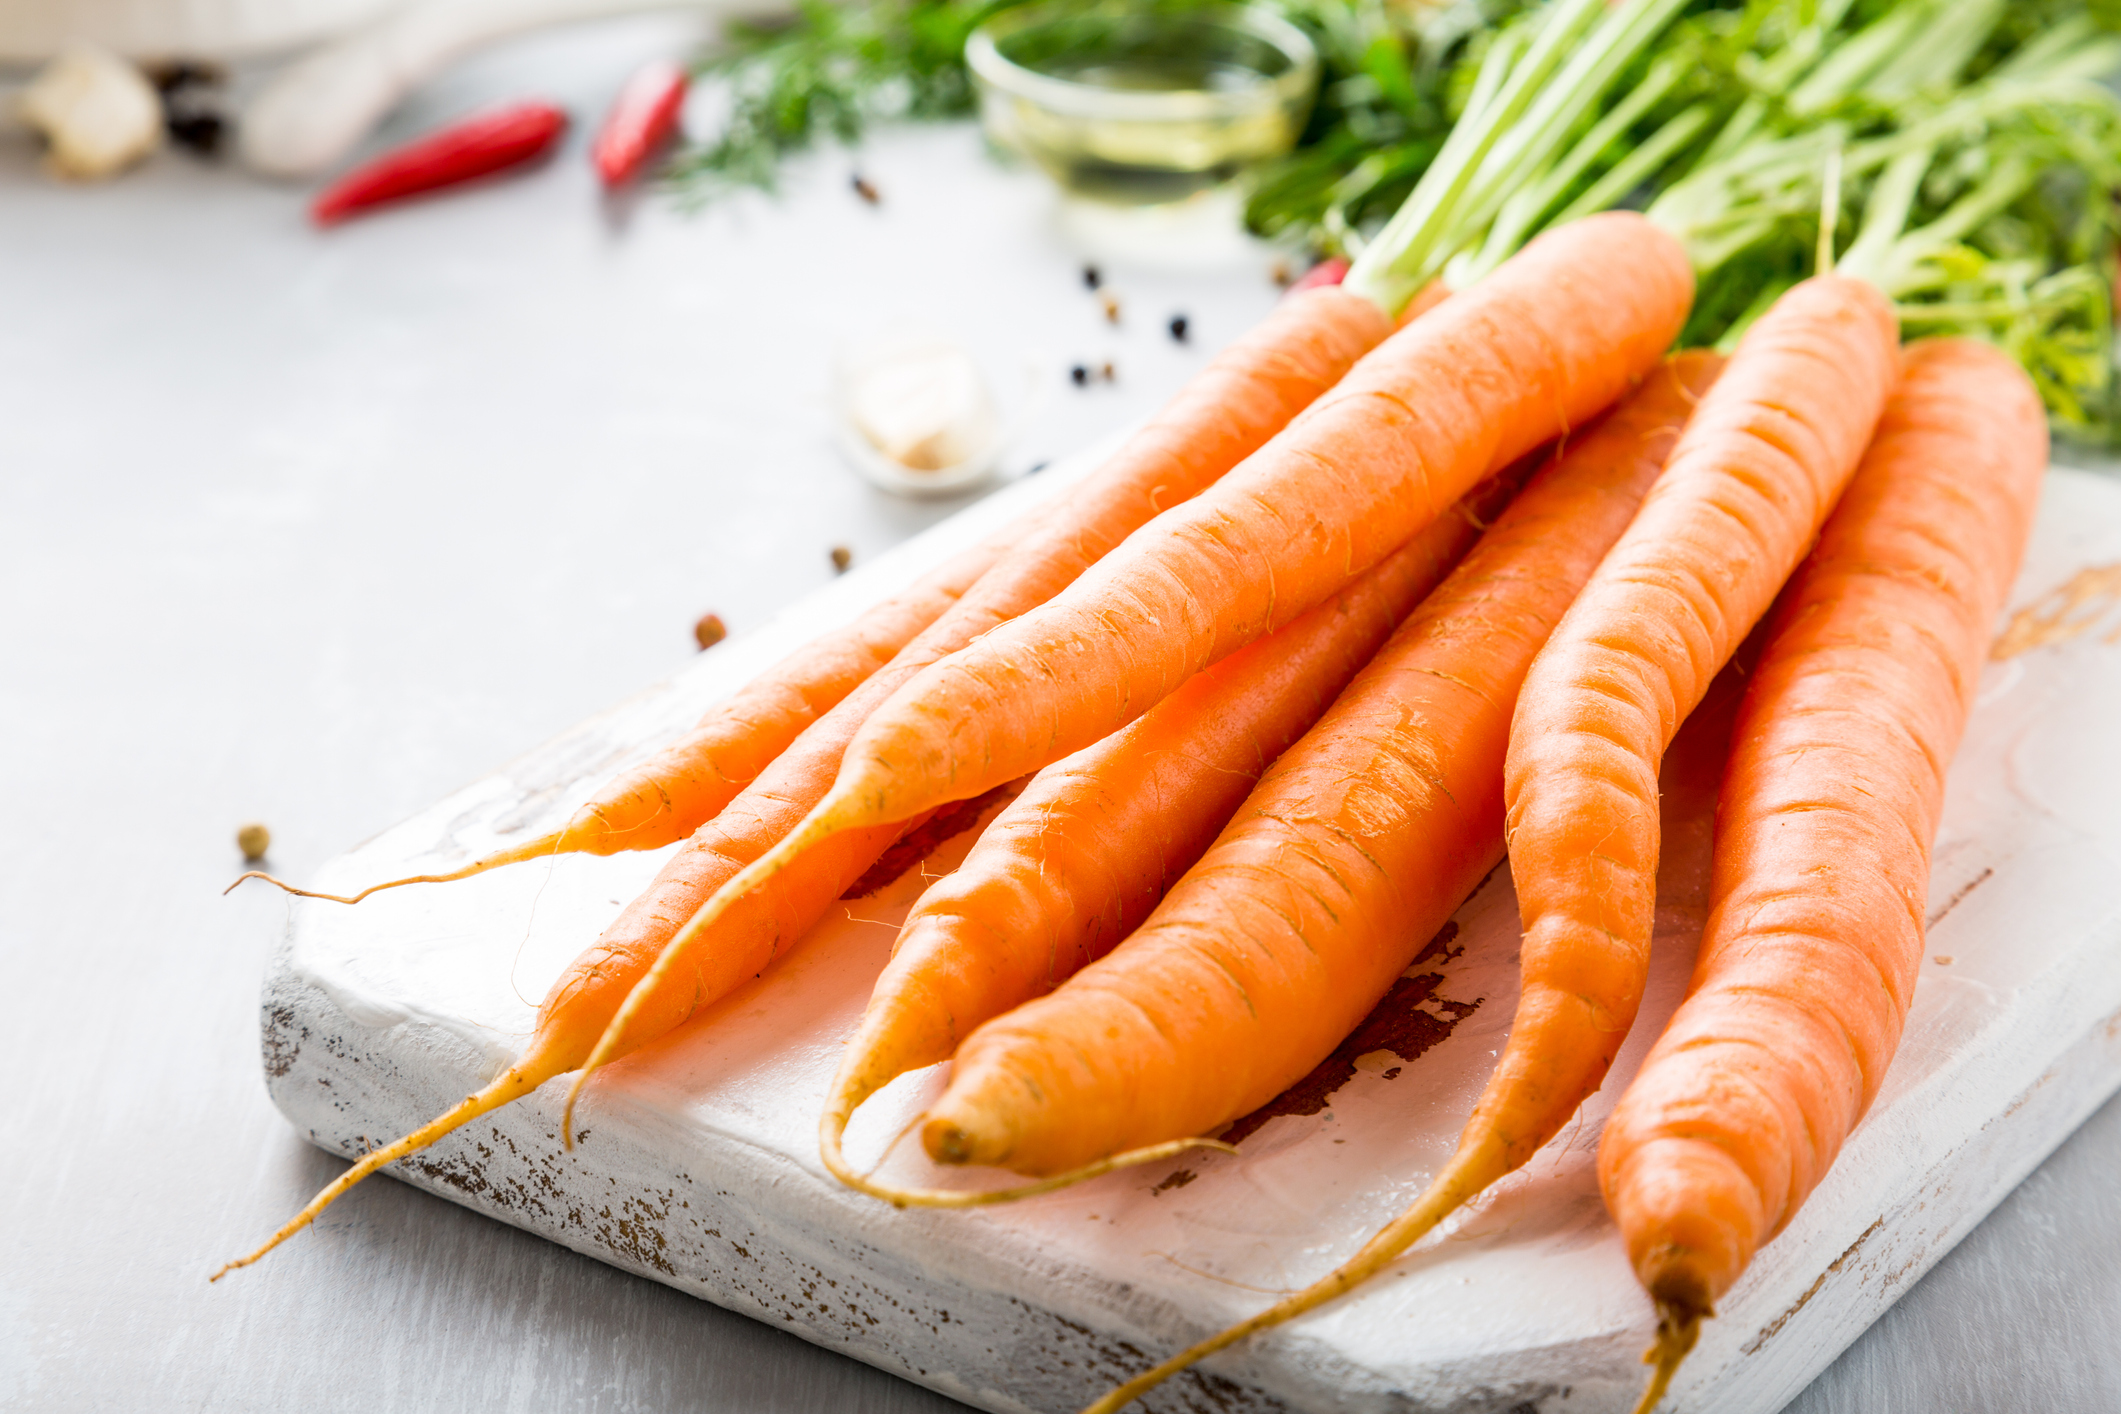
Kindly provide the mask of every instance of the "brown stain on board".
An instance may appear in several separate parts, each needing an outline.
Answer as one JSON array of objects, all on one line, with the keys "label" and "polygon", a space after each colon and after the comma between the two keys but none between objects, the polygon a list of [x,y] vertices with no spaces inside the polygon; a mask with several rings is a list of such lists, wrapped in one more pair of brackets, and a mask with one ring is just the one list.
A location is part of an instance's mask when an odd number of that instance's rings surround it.
[{"label": "brown stain on board", "polygon": [[269,1081],[282,1079],[292,1071],[300,1058],[302,1043],[308,1039],[309,1030],[299,1024],[294,1007],[283,1002],[266,1007],[261,1026],[261,1047],[264,1070]]},{"label": "brown stain on board", "polygon": [[[1398,978],[1374,1009],[1324,1061],[1275,1099],[1236,1121],[1220,1137],[1226,1142],[1237,1145],[1274,1118],[1285,1115],[1310,1115],[1322,1112],[1336,1092],[1354,1077],[1359,1057],[1386,1050],[1407,1065],[1450,1036],[1456,1025],[1476,1011],[1482,999],[1463,1004],[1434,995],[1443,978],[1441,972],[1427,971]],[[1464,949],[1451,947],[1460,930],[1456,921],[1450,922],[1418,953],[1409,971],[1430,964],[1442,966],[1457,958]],[[1397,1065],[1383,1072],[1388,1081],[1402,1073]],[[1433,1001],[1436,1012],[1422,1010],[1422,1003]]]},{"label": "brown stain on board", "polygon": [[[2121,562],[2085,569],[2039,600],[2013,614],[1991,648],[1991,658],[1998,661],[2087,634],[2098,628],[2111,610],[2121,602]],[[2110,645],[2121,641],[2121,626],[2102,639]]]},{"label": "brown stain on board", "polygon": [[1864,1230],[1828,1267],[1797,1300],[1742,1348],[1742,1355],[1752,1355],[1781,1330],[1788,1321],[1795,1317],[1824,1286],[1829,1278],[1840,1273],[1869,1238],[1882,1227],[1885,1219],[1881,1217]]},{"label": "brown stain on board", "polygon": [[1983,869],[1980,874],[1954,892],[1939,909],[1925,920],[1925,932],[1933,928],[1977,888],[1993,876],[1995,869],[1991,866]]}]

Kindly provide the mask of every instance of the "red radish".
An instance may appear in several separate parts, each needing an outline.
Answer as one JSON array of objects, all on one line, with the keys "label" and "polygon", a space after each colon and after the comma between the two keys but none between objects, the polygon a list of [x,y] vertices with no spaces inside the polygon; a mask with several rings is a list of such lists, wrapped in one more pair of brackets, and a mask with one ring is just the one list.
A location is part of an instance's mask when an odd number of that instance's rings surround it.
[{"label": "red radish", "polygon": [[592,158],[606,188],[616,188],[636,176],[654,154],[677,133],[680,112],[690,84],[685,69],[670,60],[655,60],[638,70],[625,85],[606,117],[593,145]]},{"label": "red radish", "polygon": [[311,217],[320,226],[334,225],[362,211],[421,193],[442,189],[529,163],[546,154],[566,131],[569,120],[566,111],[550,103],[533,99],[489,109],[421,137],[358,168],[325,189],[312,204]]},{"label": "red radish", "polygon": [[1349,261],[1336,257],[1331,257],[1316,263],[1290,287],[1292,293],[1321,286],[1341,284],[1350,269]]}]

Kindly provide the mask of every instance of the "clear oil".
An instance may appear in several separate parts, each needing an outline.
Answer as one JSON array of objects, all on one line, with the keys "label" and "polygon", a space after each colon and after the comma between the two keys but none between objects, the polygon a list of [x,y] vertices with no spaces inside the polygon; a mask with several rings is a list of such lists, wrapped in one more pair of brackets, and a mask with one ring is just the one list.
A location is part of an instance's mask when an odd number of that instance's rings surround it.
[{"label": "clear oil", "polygon": [[[1198,13],[1182,17],[1136,12],[1117,21],[1092,15],[1027,32],[1001,47],[1005,57],[1033,72],[1115,97],[1109,108],[1061,112],[1030,97],[986,90],[989,128],[1034,159],[1076,195],[1123,205],[1177,201],[1227,181],[1252,163],[1290,149],[1308,109],[1309,92],[1290,93],[1291,59],[1266,40]],[[1203,101],[1151,118],[1126,112],[1127,95],[1199,96]]]}]

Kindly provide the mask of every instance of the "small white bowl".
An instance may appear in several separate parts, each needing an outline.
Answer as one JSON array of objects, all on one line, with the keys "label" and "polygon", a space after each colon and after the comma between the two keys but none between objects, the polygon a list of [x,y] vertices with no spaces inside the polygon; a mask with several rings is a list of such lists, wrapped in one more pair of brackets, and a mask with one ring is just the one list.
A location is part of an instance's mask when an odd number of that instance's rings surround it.
[{"label": "small white bowl", "polygon": [[1021,389],[997,389],[973,355],[949,337],[924,324],[907,320],[868,338],[843,344],[834,362],[832,398],[834,432],[841,451],[868,480],[886,490],[914,497],[959,492],[992,476],[1033,409],[1039,383],[1036,362],[1027,359]]}]

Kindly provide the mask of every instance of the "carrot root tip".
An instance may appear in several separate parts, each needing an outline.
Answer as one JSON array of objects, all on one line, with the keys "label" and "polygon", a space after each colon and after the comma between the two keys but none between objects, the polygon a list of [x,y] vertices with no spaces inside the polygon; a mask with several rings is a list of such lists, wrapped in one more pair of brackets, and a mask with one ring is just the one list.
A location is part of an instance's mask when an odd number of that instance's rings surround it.
[{"label": "carrot root tip", "polygon": [[1234,1154],[1238,1151],[1219,1140],[1191,1136],[1125,1152],[1021,1186],[995,1190],[900,1189],[881,1184],[852,1171],[842,1160],[832,1171],[850,1187],[902,1209],[909,1207],[960,1209],[997,1205],[1055,1192],[1117,1170],[1155,1163],[1201,1147]]},{"label": "carrot root tip", "polygon": [[375,884],[348,896],[299,888],[263,871],[246,871],[222,891],[225,896],[244,881],[255,878],[269,883],[293,896],[353,905],[378,892],[411,884],[452,882],[472,877],[503,865],[549,856],[560,851],[564,836],[563,832],[541,836],[523,844],[487,854],[459,869],[445,873],[408,876]]},{"label": "carrot root tip", "polygon": [[539,1060],[527,1058],[449,1110],[391,1144],[369,1151],[320,1191],[300,1211],[251,1254],[228,1263],[208,1279],[211,1283],[234,1268],[250,1265],[305,1228],[338,1199],[372,1173],[428,1146],[474,1119],[521,1096],[556,1073]]},{"label": "carrot root tip", "polygon": [[938,1162],[956,1165],[967,1164],[972,1158],[972,1147],[962,1128],[942,1121],[923,1134],[925,1145]]},{"label": "carrot root tip", "polygon": [[1659,1321],[1655,1341],[1643,1354],[1643,1362],[1654,1367],[1648,1384],[1633,1414],[1651,1414],[1664,1397],[1679,1366],[1698,1340],[1702,1318],[1714,1314],[1689,1306],[1685,1307],[1658,1301]]},{"label": "carrot root tip", "polygon": [[224,897],[245,881],[255,879],[268,883],[290,895],[349,904],[356,902],[365,895],[345,896],[303,889],[288,883],[265,871],[251,870],[242,874],[223,890]]}]

